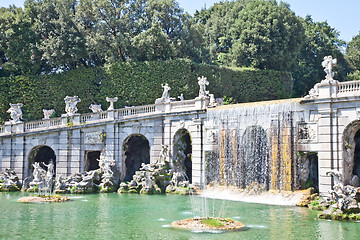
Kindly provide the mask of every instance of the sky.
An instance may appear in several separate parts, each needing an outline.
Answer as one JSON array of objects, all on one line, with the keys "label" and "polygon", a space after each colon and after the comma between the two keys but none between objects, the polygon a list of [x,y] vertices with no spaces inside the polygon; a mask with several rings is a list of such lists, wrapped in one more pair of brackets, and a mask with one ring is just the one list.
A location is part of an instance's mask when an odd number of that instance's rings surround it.
[{"label": "sky", "polygon": [[[341,0],[343,1],[335,0],[282,0],[285,2],[289,3],[291,10],[295,12],[296,15],[303,17],[310,14],[315,21],[320,22],[327,21],[331,27],[335,28],[336,30],[340,32],[340,38],[348,42],[360,32],[360,0]],[[218,0],[177,0],[180,6],[188,13],[193,14],[196,10],[200,10],[206,6],[207,9],[215,3],[220,1]],[[24,0],[0,0],[0,7],[7,7],[12,4],[22,8]]]}]

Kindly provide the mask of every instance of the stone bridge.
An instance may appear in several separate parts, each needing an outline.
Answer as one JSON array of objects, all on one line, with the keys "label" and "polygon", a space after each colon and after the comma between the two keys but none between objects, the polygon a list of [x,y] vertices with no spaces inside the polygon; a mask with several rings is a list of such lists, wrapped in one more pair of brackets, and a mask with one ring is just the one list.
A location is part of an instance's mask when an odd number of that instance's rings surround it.
[{"label": "stone bridge", "polygon": [[116,160],[116,167],[123,180],[129,180],[141,164],[157,161],[164,145],[168,147],[167,160],[175,165],[180,161],[193,184],[203,185],[215,180],[223,184],[245,187],[254,182],[264,184],[268,189],[291,190],[312,186],[318,188],[321,193],[327,193],[333,185],[333,179],[325,173],[330,170],[336,170],[342,173],[344,184],[359,185],[360,167],[360,81],[340,82],[330,79],[325,79],[311,90],[308,96],[301,99],[293,99],[217,106],[212,95],[200,88],[199,95],[196,99],[175,101],[170,97],[164,86],[164,94],[155,104],[151,105],[109,110],[85,114],[79,114],[69,111],[61,117],[23,123],[13,114],[13,119],[0,127],[0,166],[2,171],[8,168],[14,169],[20,178],[24,179],[32,174],[32,163],[37,162],[47,163],[52,159],[56,164],[56,174],[67,175],[72,173],[88,171],[98,168],[98,159],[101,151],[105,150],[107,155]]}]

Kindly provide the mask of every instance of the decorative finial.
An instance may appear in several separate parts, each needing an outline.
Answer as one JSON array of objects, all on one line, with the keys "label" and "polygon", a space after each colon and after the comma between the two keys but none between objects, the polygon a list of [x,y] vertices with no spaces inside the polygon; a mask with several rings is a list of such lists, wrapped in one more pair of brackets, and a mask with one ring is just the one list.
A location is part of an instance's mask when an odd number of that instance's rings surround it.
[{"label": "decorative finial", "polygon": [[118,98],[116,97],[112,98],[106,97],[106,101],[111,103],[110,104],[110,105],[107,110],[114,110],[114,103],[118,101]]}]

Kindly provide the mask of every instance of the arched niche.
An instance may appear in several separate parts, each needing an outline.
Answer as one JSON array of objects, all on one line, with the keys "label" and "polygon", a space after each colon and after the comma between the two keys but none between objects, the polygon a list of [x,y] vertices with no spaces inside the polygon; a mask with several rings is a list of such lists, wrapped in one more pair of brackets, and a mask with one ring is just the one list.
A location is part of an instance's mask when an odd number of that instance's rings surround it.
[{"label": "arched niche", "polygon": [[343,180],[345,185],[359,186],[360,170],[360,121],[357,120],[351,123],[345,128],[343,136],[343,142],[342,146],[343,150]]},{"label": "arched niche", "polygon": [[124,181],[130,181],[137,170],[138,171],[140,168],[142,163],[149,164],[150,162],[150,149],[149,142],[146,137],[140,134],[135,134],[127,137],[124,141],[122,146],[123,152],[123,168],[122,175]]},{"label": "arched niche", "polygon": [[177,131],[174,136],[173,147],[173,157],[172,155],[174,171],[178,172],[185,172],[188,178],[190,183],[192,182],[192,143],[190,134],[187,129],[182,128]]},{"label": "arched niche", "polygon": [[40,145],[42,146],[37,146],[33,148],[30,152],[28,156],[28,171],[27,176],[32,176],[33,169],[33,165],[32,164],[36,162],[39,162],[41,167],[46,170],[47,170],[47,165],[52,161],[54,165],[54,174],[56,174],[56,156],[54,150],[48,146],[44,145]]},{"label": "arched niche", "polygon": [[266,132],[261,126],[251,126],[246,128],[244,133],[242,137],[241,146],[241,153],[242,157],[241,166],[241,187],[245,187],[255,182],[261,184],[265,184],[266,188],[269,189],[269,176],[268,157],[269,159],[268,150],[268,140]]},{"label": "arched niche", "polygon": [[84,167],[84,171],[88,172],[89,171],[95,170],[100,168],[99,163],[99,162],[101,151],[85,151],[85,158]]}]

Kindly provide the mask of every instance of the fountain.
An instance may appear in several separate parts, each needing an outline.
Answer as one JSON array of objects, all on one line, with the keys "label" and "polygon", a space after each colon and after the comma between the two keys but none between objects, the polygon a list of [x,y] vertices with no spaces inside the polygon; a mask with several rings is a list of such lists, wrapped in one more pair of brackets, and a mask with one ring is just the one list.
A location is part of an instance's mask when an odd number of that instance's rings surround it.
[{"label": "fountain", "polygon": [[55,193],[76,193],[80,194],[89,193],[94,193],[99,191],[102,193],[107,193],[116,191],[117,186],[118,182],[118,177],[111,168],[115,166],[115,160],[104,151],[100,152],[100,158],[96,160],[99,162],[99,169],[97,169],[81,173],[74,173],[64,179],[61,175],[57,177],[55,183]]},{"label": "fountain", "polygon": [[65,196],[53,195],[54,173],[54,164],[52,159],[48,165],[41,163],[45,168],[41,167],[40,163],[38,162],[33,163],[33,179],[30,183],[30,188],[27,190],[38,194],[34,195],[36,196],[23,197],[18,200],[20,202],[26,202],[24,203],[33,202],[62,202],[70,200]]}]

